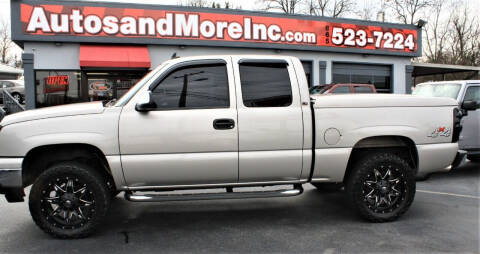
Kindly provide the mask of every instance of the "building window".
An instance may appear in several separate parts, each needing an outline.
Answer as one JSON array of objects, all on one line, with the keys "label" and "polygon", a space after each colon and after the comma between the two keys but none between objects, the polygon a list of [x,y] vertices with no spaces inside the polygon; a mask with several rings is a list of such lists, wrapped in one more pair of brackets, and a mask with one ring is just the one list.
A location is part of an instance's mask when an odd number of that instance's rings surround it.
[{"label": "building window", "polygon": [[182,67],[173,71],[156,86],[152,92],[152,97],[158,109],[188,109],[211,108],[224,108],[229,107],[229,95],[227,71],[225,64],[217,64],[213,65],[195,65],[186,67]]},{"label": "building window", "polygon": [[302,60],[301,62],[303,66],[305,74],[307,79],[308,85],[308,87],[310,87],[312,86],[313,74],[312,72],[313,68],[312,66],[313,62],[311,61],[306,60]]},{"label": "building window", "polygon": [[346,63],[333,63],[332,70],[332,83],[346,83],[369,84],[374,84],[377,92],[384,93],[391,93],[393,89],[392,87],[391,74],[391,66],[387,65],[354,64]]},{"label": "building window", "polygon": [[240,63],[240,72],[241,86],[243,102],[246,107],[283,107],[291,105],[292,101],[292,93],[289,74],[286,63],[261,63],[255,62],[249,63]]},{"label": "building window", "polygon": [[88,101],[108,100],[120,98],[124,94],[146,74],[146,70],[128,70],[120,71],[116,70],[106,71],[99,71],[89,70],[84,72],[86,81],[88,89]]},{"label": "building window", "polygon": [[42,107],[81,102],[81,92],[82,88],[81,86],[82,80],[80,71],[36,71],[35,74],[36,103],[36,107]]}]

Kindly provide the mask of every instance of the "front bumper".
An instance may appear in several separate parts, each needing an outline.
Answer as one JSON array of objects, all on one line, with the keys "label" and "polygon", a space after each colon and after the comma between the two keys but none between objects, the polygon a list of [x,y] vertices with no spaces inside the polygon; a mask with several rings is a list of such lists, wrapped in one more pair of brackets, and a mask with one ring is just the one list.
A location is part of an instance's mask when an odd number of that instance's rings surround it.
[{"label": "front bumper", "polygon": [[0,194],[5,194],[7,201],[12,202],[16,202],[23,201],[24,191],[23,193],[22,170],[22,166],[23,158],[0,158]]}]

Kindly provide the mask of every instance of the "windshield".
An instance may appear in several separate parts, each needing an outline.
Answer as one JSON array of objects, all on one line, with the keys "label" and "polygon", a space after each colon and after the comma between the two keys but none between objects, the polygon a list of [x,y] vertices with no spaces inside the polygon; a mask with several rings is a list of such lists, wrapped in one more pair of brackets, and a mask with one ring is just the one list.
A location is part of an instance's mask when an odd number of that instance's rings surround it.
[{"label": "windshield", "polygon": [[122,106],[126,104],[134,94],[136,94],[138,90],[140,90],[143,86],[146,83],[162,68],[166,65],[166,61],[148,73],[140,80],[127,92],[120,98],[116,101],[115,106]]},{"label": "windshield", "polygon": [[443,84],[423,84],[416,86],[413,92],[414,95],[418,95],[430,97],[446,97],[454,99],[457,99],[458,94],[461,88],[461,84],[445,83]]}]

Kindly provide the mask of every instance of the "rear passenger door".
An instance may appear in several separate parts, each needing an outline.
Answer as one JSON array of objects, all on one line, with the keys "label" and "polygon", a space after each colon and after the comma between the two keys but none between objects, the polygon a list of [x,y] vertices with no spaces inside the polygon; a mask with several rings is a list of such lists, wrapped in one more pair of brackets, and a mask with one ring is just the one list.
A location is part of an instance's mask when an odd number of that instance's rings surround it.
[{"label": "rear passenger door", "polygon": [[302,113],[299,90],[295,73],[292,63],[282,59],[274,60],[270,59],[233,57],[234,70],[237,96],[239,151],[239,182],[262,182],[299,180],[302,167],[303,125]]}]

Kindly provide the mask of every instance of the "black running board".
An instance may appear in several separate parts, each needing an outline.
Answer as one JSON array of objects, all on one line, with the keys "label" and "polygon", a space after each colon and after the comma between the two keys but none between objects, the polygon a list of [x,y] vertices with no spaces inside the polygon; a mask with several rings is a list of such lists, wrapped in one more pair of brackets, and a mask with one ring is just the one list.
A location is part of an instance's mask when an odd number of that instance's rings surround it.
[{"label": "black running board", "polygon": [[287,197],[296,196],[302,194],[303,190],[302,186],[300,184],[296,185],[295,184],[293,189],[284,189],[268,191],[233,192],[227,191],[228,192],[212,193],[205,193],[191,194],[193,193],[185,194],[135,194],[131,192],[125,192],[125,198],[130,201],[137,202],[156,202],[179,201],[206,200],[223,199],[235,199],[258,198],[281,197]]}]

